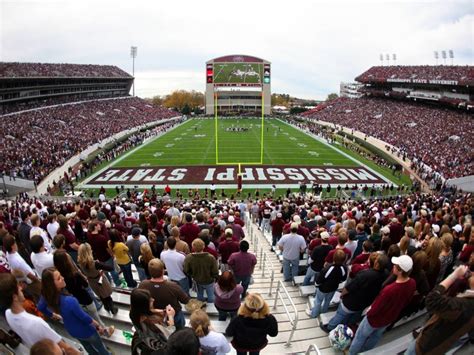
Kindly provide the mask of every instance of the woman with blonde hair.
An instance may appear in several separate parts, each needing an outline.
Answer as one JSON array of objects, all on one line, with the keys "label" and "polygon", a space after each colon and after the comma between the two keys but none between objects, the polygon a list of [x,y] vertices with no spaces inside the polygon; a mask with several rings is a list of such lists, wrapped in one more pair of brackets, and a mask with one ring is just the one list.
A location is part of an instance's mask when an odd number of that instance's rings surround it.
[{"label": "woman with blonde hair", "polygon": [[451,233],[445,233],[441,235],[442,248],[441,252],[439,256],[440,262],[440,271],[437,279],[437,283],[441,282],[445,277],[446,272],[448,271],[448,275],[454,260],[453,253],[451,247],[453,243],[453,237]]},{"label": "woman with blonde hair", "polygon": [[210,354],[221,355],[229,353],[232,350],[227,340],[223,334],[214,331],[212,328],[209,317],[205,311],[198,309],[191,314],[190,320],[190,324],[196,335],[199,339],[201,347],[201,354],[203,355]]},{"label": "woman with blonde hair", "polygon": [[270,310],[268,305],[260,294],[256,293],[251,293],[246,296],[245,301],[240,307],[238,312],[238,316],[232,319],[226,330],[225,335],[233,338],[231,343],[236,350],[238,355],[245,355],[248,353],[251,355],[258,355],[263,348],[268,344],[267,335],[274,337],[278,335],[278,324],[274,316],[270,314]]},{"label": "woman with blonde hair", "polygon": [[428,240],[428,246],[426,247],[427,261],[424,267],[429,284],[430,290],[433,289],[436,284],[436,282],[440,273],[441,263],[439,258],[443,247],[443,244],[440,238],[433,237]]},{"label": "woman with blonde hair", "polygon": [[420,221],[416,221],[414,225],[414,231],[415,239],[418,240],[422,237],[422,227],[423,227]]},{"label": "woman with blonde hair", "polygon": [[104,271],[112,271],[112,267],[106,264],[93,259],[92,250],[90,244],[84,243],[79,246],[78,255],[78,264],[83,274],[87,277],[90,286],[94,292],[101,300],[106,310],[114,315],[118,312],[118,308],[115,306],[111,297],[112,289],[108,279],[104,276]]},{"label": "woman with blonde hair", "polygon": [[138,259],[140,265],[145,271],[145,272],[147,279],[151,278],[148,267],[149,262],[154,258],[150,245],[148,243],[145,243],[141,244],[140,249],[141,254]]}]

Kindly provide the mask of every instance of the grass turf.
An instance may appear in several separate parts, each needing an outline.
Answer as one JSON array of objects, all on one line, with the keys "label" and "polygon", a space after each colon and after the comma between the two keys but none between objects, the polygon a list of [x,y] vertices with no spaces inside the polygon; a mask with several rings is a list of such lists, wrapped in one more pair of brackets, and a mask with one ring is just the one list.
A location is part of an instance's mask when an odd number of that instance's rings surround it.
[{"label": "grass turf", "polygon": [[[216,146],[215,123],[214,119],[192,119],[160,137],[150,142],[114,164],[115,167],[169,166],[216,165]],[[263,165],[325,166],[356,166],[360,165],[335,150],[292,127],[276,119],[265,119],[263,131],[264,140]],[[218,153],[219,163],[239,164],[261,162],[261,119],[218,119]],[[225,129],[237,126],[250,128],[247,132],[229,132]]]}]

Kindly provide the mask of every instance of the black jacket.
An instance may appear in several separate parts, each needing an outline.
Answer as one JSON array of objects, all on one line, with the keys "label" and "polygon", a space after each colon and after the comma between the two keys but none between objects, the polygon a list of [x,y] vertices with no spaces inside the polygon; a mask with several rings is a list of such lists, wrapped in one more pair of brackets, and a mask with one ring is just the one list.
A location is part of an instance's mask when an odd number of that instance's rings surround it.
[{"label": "black jacket", "polygon": [[340,283],[346,280],[348,273],[346,265],[336,265],[332,264],[322,269],[316,281],[316,285],[322,293],[327,293],[332,292],[337,290]]},{"label": "black jacket", "polygon": [[262,319],[256,319],[240,316],[234,317],[227,327],[225,334],[226,336],[233,337],[232,344],[235,349],[239,351],[256,351],[264,348],[267,344],[267,335],[274,337],[278,334],[278,323],[273,315],[268,315]]}]

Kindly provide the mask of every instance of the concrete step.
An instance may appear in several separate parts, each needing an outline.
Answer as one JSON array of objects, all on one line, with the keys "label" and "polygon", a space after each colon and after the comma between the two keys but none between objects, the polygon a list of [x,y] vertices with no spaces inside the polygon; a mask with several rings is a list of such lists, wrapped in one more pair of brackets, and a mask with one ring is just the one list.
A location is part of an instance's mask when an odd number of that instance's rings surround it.
[{"label": "concrete step", "polygon": [[296,352],[306,352],[307,348],[312,344],[317,345],[320,350],[327,349],[331,349],[329,341],[326,334],[322,337],[314,337],[314,335],[312,339],[307,339],[295,341],[292,341],[290,347],[286,347],[285,344],[286,341],[282,343],[280,342],[273,342],[273,338],[269,337],[269,343],[266,348],[263,349],[261,353],[264,354],[290,354]]}]

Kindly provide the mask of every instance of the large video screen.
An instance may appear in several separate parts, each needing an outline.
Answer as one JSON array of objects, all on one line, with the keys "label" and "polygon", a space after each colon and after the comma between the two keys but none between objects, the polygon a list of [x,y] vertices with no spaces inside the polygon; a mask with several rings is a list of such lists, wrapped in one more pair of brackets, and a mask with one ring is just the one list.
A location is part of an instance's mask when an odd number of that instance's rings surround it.
[{"label": "large video screen", "polygon": [[238,85],[240,84],[261,85],[263,81],[263,63],[214,63],[213,73],[214,84],[233,84]]}]

